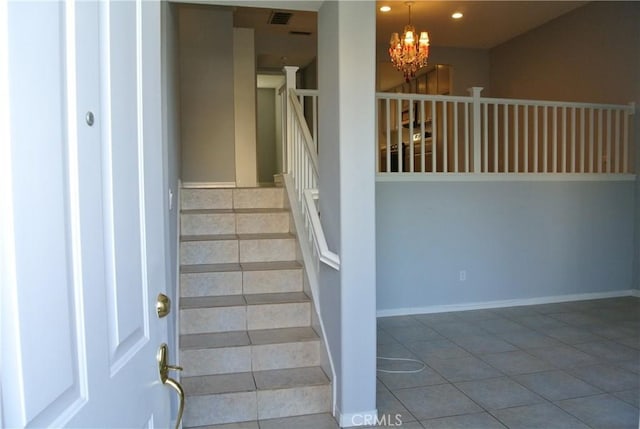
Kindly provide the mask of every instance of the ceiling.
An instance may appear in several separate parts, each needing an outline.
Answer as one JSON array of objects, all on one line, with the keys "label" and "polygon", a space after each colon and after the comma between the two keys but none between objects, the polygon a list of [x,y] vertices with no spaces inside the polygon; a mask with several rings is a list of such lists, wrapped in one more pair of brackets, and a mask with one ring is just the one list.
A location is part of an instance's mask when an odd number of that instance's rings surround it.
[{"label": "ceiling", "polygon": [[[445,47],[488,49],[500,44],[587,3],[583,1],[429,1],[414,1],[411,8],[412,22],[417,31],[428,31],[432,46]],[[315,58],[317,42],[316,12],[300,11],[293,11],[290,19],[286,25],[269,24],[274,9],[260,8],[236,7],[234,15],[234,27],[255,28],[257,64],[260,71],[280,70],[283,65],[296,65],[303,67],[307,65]],[[408,9],[404,0],[376,1],[376,22],[377,30],[376,43],[380,50],[386,51],[391,32],[402,32],[403,28],[408,22]],[[450,15],[455,11],[461,11],[465,16],[460,20],[453,20]],[[381,5],[391,5],[391,12],[383,13],[378,10]]]}]

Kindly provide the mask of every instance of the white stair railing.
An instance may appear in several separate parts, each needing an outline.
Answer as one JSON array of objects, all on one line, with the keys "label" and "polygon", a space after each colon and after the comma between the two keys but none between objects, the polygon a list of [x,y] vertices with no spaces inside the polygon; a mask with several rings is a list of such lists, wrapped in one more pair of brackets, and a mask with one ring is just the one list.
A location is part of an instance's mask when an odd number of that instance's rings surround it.
[{"label": "white stair railing", "polygon": [[[324,263],[334,269],[340,270],[340,257],[329,249],[319,217],[319,210],[317,202],[319,198],[318,185],[318,163],[316,138],[317,134],[317,90],[296,90],[295,85],[295,67],[286,67],[286,85],[282,93],[286,119],[286,166],[285,183],[289,183],[291,189],[295,195],[295,203],[294,212],[298,209],[303,221],[303,230],[297,231],[301,241],[306,240],[304,244],[308,244],[312,254],[314,271],[316,275],[319,271],[319,263]],[[303,105],[305,98],[310,98],[312,108],[309,117],[305,117]],[[314,128],[314,137],[309,130],[309,120]]]},{"label": "white stair railing", "polygon": [[[340,257],[329,249],[320,220],[318,181],[319,173],[317,151],[317,90],[295,90],[295,74],[297,67],[285,67],[286,83],[280,92],[283,109],[283,128],[285,135],[285,145],[283,149],[284,182],[288,197],[308,280],[320,326],[332,374],[333,402],[334,415],[336,410],[337,387],[335,367],[333,363],[333,357],[324,326],[322,309],[320,303],[319,290],[320,263],[325,264],[335,270],[340,270]],[[304,114],[304,109],[300,101],[311,96],[313,137],[309,130],[308,121]]]}]

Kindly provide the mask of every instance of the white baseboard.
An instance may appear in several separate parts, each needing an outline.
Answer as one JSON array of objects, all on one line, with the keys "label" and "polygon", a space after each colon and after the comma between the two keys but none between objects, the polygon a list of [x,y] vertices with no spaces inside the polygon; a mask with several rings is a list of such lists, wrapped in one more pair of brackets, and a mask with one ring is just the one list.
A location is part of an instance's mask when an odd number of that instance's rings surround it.
[{"label": "white baseboard", "polygon": [[339,426],[342,428],[354,427],[363,426],[373,426],[376,422],[376,418],[378,417],[378,413],[376,409],[372,410],[356,413],[343,413],[339,412],[338,415]]},{"label": "white baseboard", "polygon": [[640,296],[640,291],[636,290],[619,290],[621,291],[604,292],[553,296],[519,299],[480,302],[459,304],[441,305],[418,307],[412,307],[393,309],[377,310],[377,317],[399,316],[406,315],[436,313],[496,308],[518,306],[545,304],[575,301],[632,296]]},{"label": "white baseboard", "polygon": [[183,182],[182,185],[183,188],[236,188],[236,182]]}]

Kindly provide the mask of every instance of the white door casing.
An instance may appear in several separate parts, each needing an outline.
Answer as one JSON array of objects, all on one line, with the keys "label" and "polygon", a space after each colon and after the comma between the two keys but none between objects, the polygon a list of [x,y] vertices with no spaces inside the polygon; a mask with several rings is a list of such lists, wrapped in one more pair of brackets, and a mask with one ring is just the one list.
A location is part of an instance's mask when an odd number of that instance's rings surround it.
[{"label": "white door casing", "polygon": [[[158,293],[166,291],[161,114],[160,3],[156,1],[0,1],[0,279],[2,287],[1,427],[168,427],[170,389],[159,381],[155,352],[167,339],[167,321],[156,316],[154,306]],[[94,125],[87,124],[88,113],[93,112]]]}]

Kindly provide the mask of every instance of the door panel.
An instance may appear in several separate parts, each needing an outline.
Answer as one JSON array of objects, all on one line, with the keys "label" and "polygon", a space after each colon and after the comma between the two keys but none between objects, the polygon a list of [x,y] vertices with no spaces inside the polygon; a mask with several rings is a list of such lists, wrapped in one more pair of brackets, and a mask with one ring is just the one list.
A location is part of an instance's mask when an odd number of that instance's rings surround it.
[{"label": "door panel", "polygon": [[109,335],[112,373],[122,366],[149,338],[147,312],[140,311],[147,304],[146,241],[144,223],[145,205],[140,193],[144,186],[144,136],[142,131],[141,92],[137,91],[138,77],[141,73],[137,59],[140,43],[137,33],[139,15],[134,1],[101,4],[101,70],[107,77],[102,83],[102,117],[104,189],[103,204],[107,226],[106,233],[107,259]]},{"label": "door panel", "polygon": [[[10,68],[6,77],[11,81],[11,97],[7,109],[11,114],[11,140],[10,153],[3,153],[3,162],[11,163],[11,169],[4,165],[2,182],[8,187],[2,193],[12,207],[11,212],[3,210],[3,255],[11,256],[13,265],[3,264],[2,286],[15,288],[8,304],[12,308],[3,311],[3,327],[12,327],[16,330],[10,334],[3,332],[3,380],[18,388],[24,398],[17,411],[4,407],[5,418],[16,417],[35,426],[50,424],[60,413],[81,403],[85,394],[82,387],[87,376],[80,368],[82,333],[76,329],[78,278],[74,275],[78,268],[77,249],[74,245],[77,229],[72,226],[73,209],[70,203],[69,180],[65,165],[70,150],[66,132],[64,112],[65,96],[63,81],[64,39],[61,35],[65,20],[64,5],[53,2],[42,5],[40,13],[34,14],[32,4],[11,3],[5,11],[11,17],[6,26],[0,25],[12,37],[6,38]],[[31,94],[39,94],[39,104],[32,103]],[[56,329],[56,336],[45,335],[53,325]],[[41,42],[38,48],[33,48],[34,37]],[[5,397],[12,391],[3,389]],[[9,142],[3,138],[3,146]]]},{"label": "door panel", "polygon": [[[2,418],[1,427],[169,427],[169,388],[159,381],[155,352],[167,340],[167,322],[155,315],[155,297],[166,289],[160,95],[160,3],[139,0],[135,1],[0,2],[0,196],[0,280],[2,284]],[[89,111],[93,116],[93,124],[86,122]]]}]

